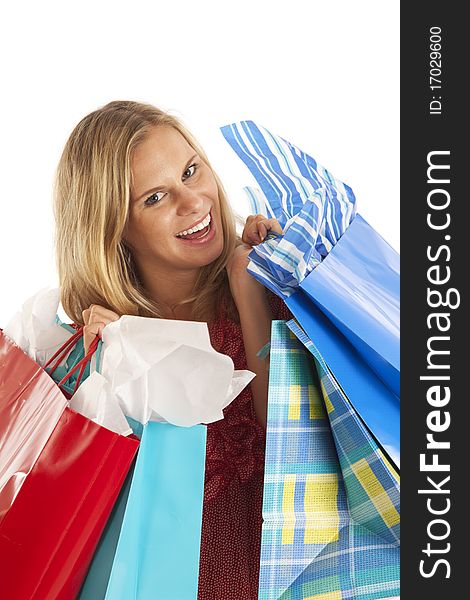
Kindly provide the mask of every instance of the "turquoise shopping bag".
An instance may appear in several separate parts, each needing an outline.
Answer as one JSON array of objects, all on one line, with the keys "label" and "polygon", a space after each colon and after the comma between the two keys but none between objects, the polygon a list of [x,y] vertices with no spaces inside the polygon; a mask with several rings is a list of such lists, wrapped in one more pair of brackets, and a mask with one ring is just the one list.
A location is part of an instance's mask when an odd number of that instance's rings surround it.
[{"label": "turquoise shopping bag", "polygon": [[189,600],[197,598],[205,467],[206,427],[201,425],[185,428],[166,423],[148,422],[144,428],[116,552],[106,593],[105,600],[153,600],[180,599]]}]

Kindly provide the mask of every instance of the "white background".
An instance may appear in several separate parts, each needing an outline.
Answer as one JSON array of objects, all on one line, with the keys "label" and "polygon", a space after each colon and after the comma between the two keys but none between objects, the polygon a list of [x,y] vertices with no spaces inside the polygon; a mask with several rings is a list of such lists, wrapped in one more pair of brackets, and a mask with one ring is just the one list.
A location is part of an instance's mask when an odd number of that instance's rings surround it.
[{"label": "white background", "polygon": [[394,248],[399,249],[399,1],[366,0],[298,0],[178,1],[83,1],[72,3],[47,1],[10,3],[1,10],[0,54],[3,58],[2,73],[0,159],[2,194],[0,206],[0,245],[1,267],[0,328],[25,300],[42,287],[57,285],[53,247],[52,186],[54,171],[66,139],[77,122],[89,112],[114,99],[129,99],[152,103],[180,117],[200,141],[221,178],[239,215],[249,214],[242,186],[253,184],[252,177],[221,136],[219,126],[249,118],[298,146],[354,189],[359,211]]}]

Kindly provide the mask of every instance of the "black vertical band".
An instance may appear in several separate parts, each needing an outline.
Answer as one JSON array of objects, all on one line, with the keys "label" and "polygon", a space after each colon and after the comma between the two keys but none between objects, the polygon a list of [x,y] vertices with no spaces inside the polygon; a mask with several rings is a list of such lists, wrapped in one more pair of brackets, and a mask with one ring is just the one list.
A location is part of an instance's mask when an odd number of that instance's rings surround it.
[{"label": "black vertical band", "polygon": [[402,599],[446,599],[466,597],[465,582],[469,552],[463,548],[470,528],[464,514],[469,501],[465,491],[470,471],[468,464],[470,437],[466,420],[470,399],[465,377],[470,377],[468,290],[470,247],[470,230],[468,223],[469,194],[464,188],[464,181],[470,172],[470,154],[464,143],[469,131],[465,95],[469,53],[467,45],[470,38],[467,24],[456,2],[441,3],[433,0],[419,5],[401,3],[401,262],[401,385],[402,441],[401,464],[402,486]]}]

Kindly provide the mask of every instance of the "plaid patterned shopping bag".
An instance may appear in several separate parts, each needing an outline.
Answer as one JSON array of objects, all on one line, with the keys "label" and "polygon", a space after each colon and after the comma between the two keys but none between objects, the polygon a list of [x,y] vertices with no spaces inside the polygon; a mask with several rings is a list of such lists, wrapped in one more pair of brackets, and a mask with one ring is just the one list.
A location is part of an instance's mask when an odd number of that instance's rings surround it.
[{"label": "plaid patterned shopping bag", "polygon": [[274,321],[272,328],[267,439],[266,452],[259,600],[343,600],[372,600],[399,595],[399,489],[398,476],[354,410],[314,345],[295,322]]}]

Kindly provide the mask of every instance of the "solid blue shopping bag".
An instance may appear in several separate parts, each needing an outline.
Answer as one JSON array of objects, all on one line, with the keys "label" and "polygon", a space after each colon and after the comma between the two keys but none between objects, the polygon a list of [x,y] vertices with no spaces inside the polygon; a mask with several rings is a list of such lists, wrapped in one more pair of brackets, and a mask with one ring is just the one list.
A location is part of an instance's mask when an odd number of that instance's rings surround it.
[{"label": "solid blue shopping bag", "polygon": [[320,351],[338,382],[368,428],[395,464],[399,467],[400,427],[399,375],[399,287],[398,256],[366,222],[358,215],[326,258],[301,283],[298,290],[284,301],[309,337]]},{"label": "solid blue shopping bag", "polygon": [[166,423],[148,422],[144,428],[131,487],[105,598],[109,600],[163,600],[171,598],[197,599],[205,467],[206,427],[202,425],[185,428]]},{"label": "solid blue shopping bag", "polygon": [[335,378],[370,431],[391,459],[395,465],[400,466],[400,424],[399,420],[400,404],[396,395],[390,390],[361,357],[355,348],[315,304],[304,293],[296,293],[286,300],[287,305],[309,338],[315,340],[315,344],[329,366]]},{"label": "solid blue shopping bag", "polygon": [[322,262],[300,283],[300,287],[312,300],[332,321],[351,343],[367,363],[397,397],[400,393],[399,337],[399,315],[400,273],[399,256],[361,216],[357,215],[341,238]]}]

